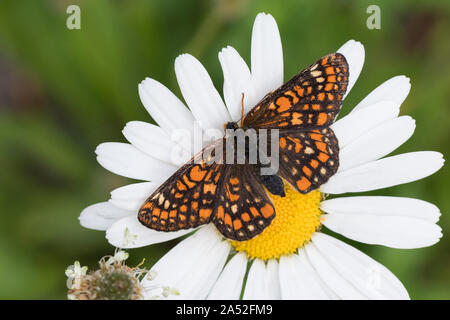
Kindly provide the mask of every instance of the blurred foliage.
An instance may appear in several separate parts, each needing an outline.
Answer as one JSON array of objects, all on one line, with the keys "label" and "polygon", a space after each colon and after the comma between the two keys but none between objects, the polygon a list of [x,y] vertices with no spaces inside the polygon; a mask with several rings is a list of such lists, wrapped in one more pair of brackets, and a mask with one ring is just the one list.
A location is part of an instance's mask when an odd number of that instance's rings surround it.
[{"label": "blurred foliage", "polygon": [[[92,268],[101,256],[111,253],[113,249],[104,238],[104,233],[80,228],[77,217],[84,207],[107,199],[112,189],[130,182],[103,169],[95,162],[95,145],[105,141],[125,141],[120,132],[125,123],[132,120],[152,121],[139,102],[136,85],[147,76],[158,79],[180,96],[173,70],[175,56],[188,51],[203,62],[218,88],[222,87],[222,76],[217,54],[222,47],[232,44],[249,63],[251,30],[255,15],[259,12],[269,12],[277,19],[283,43],[286,79],[321,56],[335,50],[350,38],[362,41],[366,50],[365,67],[356,85],[344,103],[343,114],[379,84],[395,75],[405,74],[411,77],[412,91],[402,107],[402,113],[415,117],[417,125],[416,134],[395,153],[435,149],[449,156],[450,80],[450,42],[448,38],[450,7],[448,1],[375,1],[381,9],[381,30],[367,30],[366,25],[366,9],[373,1],[317,1],[295,0],[284,1],[194,0],[189,1],[147,0],[123,1],[1,0],[0,5],[0,206],[0,298],[38,299],[43,298],[65,299],[65,268],[77,259]],[[447,231],[450,227],[449,171],[445,167],[439,173],[420,181],[372,193],[421,198],[438,205],[443,213],[440,222],[445,237],[434,247],[414,250],[402,250],[352,243],[391,269],[403,282],[414,299],[450,299],[450,244]],[[147,256],[147,263],[154,263],[176,241],[130,251],[133,262]],[[73,2],[81,6],[81,30],[67,30],[66,25],[66,7]]]}]

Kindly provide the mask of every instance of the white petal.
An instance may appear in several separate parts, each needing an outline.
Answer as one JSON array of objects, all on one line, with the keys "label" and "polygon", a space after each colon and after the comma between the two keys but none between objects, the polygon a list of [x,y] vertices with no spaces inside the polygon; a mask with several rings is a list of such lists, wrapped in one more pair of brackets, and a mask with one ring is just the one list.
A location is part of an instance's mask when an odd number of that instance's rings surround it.
[{"label": "white petal", "polygon": [[438,207],[428,202],[418,199],[399,197],[377,196],[358,196],[356,197],[344,197],[326,200],[321,202],[321,209],[327,213],[346,214],[358,215],[362,214],[382,216],[404,216],[419,219],[433,223],[437,222],[439,220],[440,212]]},{"label": "white petal", "polygon": [[226,108],[209,75],[206,70],[198,60],[189,54],[183,54],[178,56],[175,62],[175,70],[178,82],[182,93],[185,100],[189,106],[195,118],[203,129],[216,129],[223,130],[223,124],[230,120],[230,116]]},{"label": "white petal", "polygon": [[176,145],[171,139],[169,135],[160,127],[149,123],[138,121],[132,121],[127,123],[122,132],[129,142],[138,149],[148,155],[167,163],[172,163],[172,152]]},{"label": "white petal", "polygon": [[357,112],[353,112],[332,124],[331,127],[335,134],[338,140],[340,148],[343,148],[358,138],[363,134],[385,122],[398,116],[400,105],[390,101],[380,101],[382,102],[375,103]]},{"label": "white petal", "polygon": [[370,244],[378,244],[390,247],[406,249],[430,246],[438,242],[442,235],[440,227],[435,224],[440,214],[437,207],[427,202],[415,199],[390,197],[352,197],[327,200],[321,203],[322,210],[328,213],[324,217],[324,226],[351,239]]},{"label": "white petal", "polygon": [[255,95],[253,87],[252,79],[249,68],[245,62],[234,48],[229,46],[220,52],[219,53],[219,58],[222,68],[224,76],[224,96],[227,107],[233,121],[237,121],[241,118],[242,106],[242,93],[244,93],[244,114],[248,112],[258,101]]},{"label": "white petal", "polygon": [[269,14],[261,13],[257,15],[254,23],[252,32],[251,55],[251,70],[257,99],[261,99],[271,91],[280,87],[283,83],[283,59],[282,46],[279,31],[275,19]]},{"label": "white petal", "polygon": [[176,167],[146,154],[129,144],[125,143],[108,142],[100,144],[95,151],[97,155],[97,161],[106,169],[116,174],[134,179],[145,180],[150,181],[155,180],[159,181],[164,180],[176,171]]},{"label": "white petal", "polygon": [[278,262],[272,259],[267,262],[267,266],[261,259],[255,259],[249,271],[243,298],[245,300],[256,300],[254,299],[263,300],[272,300],[281,298],[279,278]]},{"label": "white petal", "polygon": [[333,299],[334,295],[328,288],[318,275],[312,266],[307,257],[304,250],[299,250],[299,254],[294,254],[287,256],[282,256],[280,259],[279,273],[282,299],[318,300],[327,299]]},{"label": "white petal", "polygon": [[191,130],[195,119],[192,114],[180,100],[168,89],[164,85],[153,79],[147,78],[139,84],[138,89],[141,100],[145,108],[156,122],[166,131],[168,135],[171,135],[173,131],[182,128]]},{"label": "white petal", "polygon": [[412,136],[415,128],[415,122],[410,116],[403,116],[388,121],[367,132],[339,151],[339,171],[343,171],[361,164],[381,158],[395,150]]},{"label": "white petal", "polygon": [[307,255],[310,258],[314,256],[311,261],[321,277],[327,284],[340,298],[347,299],[355,299],[359,298],[374,299],[409,299],[408,293],[401,283],[388,269],[358,250],[336,239],[321,233],[317,233],[312,236],[312,243],[306,246]]},{"label": "white petal", "polygon": [[248,274],[247,280],[243,297],[244,300],[248,300],[265,299],[265,284],[264,280],[265,270],[265,265],[263,261],[259,259],[255,259],[252,264]]},{"label": "white petal", "polygon": [[211,224],[199,229],[195,234],[179,243],[173,248],[154,265],[151,270],[157,274],[154,280],[150,280],[144,279],[142,284],[150,289],[146,293],[146,297],[151,297],[155,292],[150,288],[155,285],[162,286],[167,286],[176,288],[180,295],[176,296],[169,296],[168,299],[204,299],[210,291],[222,270],[230,250],[230,246],[226,241],[222,241],[220,236]]},{"label": "white petal", "polygon": [[241,292],[243,284],[243,280],[246,272],[247,262],[247,256],[243,253],[238,253],[228,262],[217,280],[208,296],[208,299],[223,300],[235,300],[239,299]]},{"label": "white petal", "polygon": [[137,183],[124,186],[116,189],[111,192],[111,198],[109,202],[118,207],[126,210],[130,210],[136,213],[146,200],[161,184],[160,182],[143,182],[141,183]]},{"label": "white petal", "polygon": [[132,211],[122,209],[115,206],[110,203],[106,202],[102,202],[90,206],[84,209],[81,213],[79,217],[80,223],[83,227],[96,230],[105,230],[111,226],[115,222],[122,218],[133,214]]},{"label": "white petal", "polygon": [[349,93],[359,76],[363,67],[365,56],[364,46],[361,43],[354,40],[349,40],[342,46],[336,51],[345,56],[346,59],[349,66],[349,80],[347,90],[344,97]]},{"label": "white petal", "polygon": [[119,220],[113,224],[107,229],[106,236],[107,239],[113,246],[123,248],[135,248],[168,241],[182,236],[195,230],[193,229],[182,230],[171,232],[156,231],[146,227],[139,222],[137,218],[137,211],[131,216],[126,217]]},{"label": "white petal", "polygon": [[361,192],[385,188],[410,182],[421,179],[430,175],[437,171],[443,166],[444,160],[441,153],[430,151],[421,151],[402,154],[370,162],[362,165],[336,174],[329,179],[328,182],[321,186],[321,191],[325,193],[338,194],[348,192]]},{"label": "white petal", "polygon": [[411,87],[410,80],[409,78],[402,75],[403,76],[396,76],[388,80],[379,86],[375,89],[358,104],[351,112],[355,112],[363,109],[375,103],[388,100],[394,102],[399,105],[401,105],[408,95]]},{"label": "white petal", "polygon": [[275,300],[276,299],[281,299],[281,293],[279,275],[279,264],[277,260],[273,259],[272,259],[268,261],[267,260],[266,268],[265,277],[264,277],[267,295],[267,299]]}]

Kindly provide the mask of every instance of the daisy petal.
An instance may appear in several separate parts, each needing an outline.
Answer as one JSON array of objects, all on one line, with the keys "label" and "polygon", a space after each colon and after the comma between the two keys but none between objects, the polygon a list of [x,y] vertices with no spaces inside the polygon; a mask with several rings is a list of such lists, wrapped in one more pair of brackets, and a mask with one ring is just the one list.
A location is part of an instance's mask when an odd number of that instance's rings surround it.
[{"label": "daisy petal", "polygon": [[344,197],[326,200],[321,202],[321,209],[325,212],[339,214],[353,214],[355,215],[362,214],[382,216],[404,216],[419,219],[433,223],[435,223],[439,220],[440,214],[439,208],[433,204],[419,199],[399,197],[379,196],[356,196],[352,197]]},{"label": "daisy petal", "polygon": [[170,137],[161,127],[144,122],[138,121],[132,121],[127,123],[122,132],[127,140],[135,147],[148,155],[149,155],[165,162],[171,163],[172,151],[175,145],[171,140]]},{"label": "daisy petal", "polygon": [[267,295],[267,298],[271,300],[280,299],[281,299],[281,293],[279,275],[279,264],[276,259],[272,259],[268,261],[266,266],[265,283]]},{"label": "daisy petal", "polygon": [[226,241],[222,241],[213,226],[207,225],[199,230],[193,235],[182,241],[173,248],[154,265],[151,270],[156,273],[156,277],[152,281],[145,278],[142,282],[144,288],[150,288],[145,294],[147,298],[155,294],[155,290],[151,290],[152,286],[167,286],[175,288],[180,294],[177,296],[169,296],[168,299],[204,299],[210,291],[215,281],[218,277],[225,263],[230,250],[230,246]]},{"label": "daisy petal", "polygon": [[243,298],[245,300],[255,300],[280,299],[281,295],[280,290],[278,271],[278,263],[274,260],[269,260],[266,267],[265,263],[259,259],[255,259],[249,271]]},{"label": "daisy petal", "polygon": [[217,91],[208,73],[201,63],[195,58],[188,54],[182,54],[176,58],[175,65],[175,70],[179,86],[184,98],[191,110],[195,118],[203,129],[216,129],[223,130],[223,124],[230,120],[230,116],[220,95]]},{"label": "daisy petal", "polygon": [[360,102],[352,111],[353,112],[361,110],[371,105],[380,101],[384,101],[388,100],[394,102],[399,105],[401,105],[408,95],[411,87],[410,80],[408,77],[402,75],[394,77],[388,80],[379,86],[375,89]]},{"label": "daisy petal", "polygon": [[335,297],[318,275],[310,263],[306,255],[304,250],[299,250],[299,255],[295,254],[287,256],[282,256],[280,259],[279,273],[282,299],[318,300],[332,299]]},{"label": "daisy petal", "polygon": [[403,116],[388,121],[367,132],[339,151],[339,171],[343,171],[361,164],[381,158],[395,150],[412,136],[415,128],[415,122],[410,116]]},{"label": "daisy petal", "polygon": [[242,93],[244,93],[244,114],[248,112],[258,101],[255,97],[250,70],[245,62],[234,48],[229,46],[220,52],[219,53],[219,58],[222,68],[224,76],[224,96],[227,107],[233,121],[237,121],[241,118],[242,106]]},{"label": "daisy petal", "polygon": [[331,126],[331,128],[334,132],[338,140],[341,149],[360,137],[363,134],[385,122],[398,116],[400,105],[390,101],[380,101],[382,102],[375,103],[357,112],[353,112],[335,122]]},{"label": "daisy petal", "polygon": [[265,284],[264,280],[265,270],[265,265],[263,261],[259,259],[255,259],[252,264],[248,274],[247,280],[243,297],[244,300],[260,299],[264,298],[266,293],[265,290]]},{"label": "daisy petal", "polygon": [[370,244],[378,244],[390,247],[406,249],[430,246],[439,241],[442,235],[440,227],[435,224],[440,214],[439,209],[434,205],[421,200],[406,198],[369,196],[367,197],[349,197],[326,200],[321,203],[321,208],[326,213],[323,224],[328,228],[353,240]]},{"label": "daisy petal", "polygon": [[337,173],[328,180],[325,184],[321,186],[321,191],[325,193],[338,194],[348,192],[362,192],[385,188],[410,182],[421,179],[430,175],[437,171],[443,166],[444,160],[441,153],[429,151],[421,151],[402,154],[374,161]]},{"label": "daisy petal", "polygon": [[192,114],[180,100],[168,89],[164,85],[153,79],[147,78],[139,84],[138,89],[141,100],[146,109],[152,117],[166,132],[170,136],[174,130],[181,128],[192,130],[193,124],[195,119]]},{"label": "daisy petal", "polygon": [[108,228],[106,232],[106,238],[113,246],[121,248],[135,248],[168,241],[177,238],[194,231],[194,229],[182,230],[171,232],[167,232],[157,231],[146,227],[139,222],[137,218],[137,212],[134,211],[132,216],[125,217],[117,221]]},{"label": "daisy petal", "polygon": [[116,174],[126,177],[134,179],[152,181],[152,180],[161,181],[170,176],[176,169],[176,167],[146,154],[129,144],[125,143],[108,142],[100,144],[95,151],[97,155],[97,161],[106,169]]},{"label": "daisy petal", "polygon": [[319,232],[312,236],[312,242],[305,247],[308,257],[320,276],[327,284],[340,298],[347,299],[356,299],[360,298],[369,299],[409,299],[408,293],[401,283],[388,269],[358,250],[348,245],[343,242]]},{"label": "daisy petal", "polygon": [[275,19],[269,14],[261,13],[256,16],[252,31],[251,54],[251,71],[253,79],[256,96],[258,100],[262,98],[271,91],[279,87],[283,84],[283,61],[282,46],[279,31]]},{"label": "daisy petal", "polygon": [[359,76],[363,67],[365,56],[365,52],[364,47],[361,43],[354,40],[349,40],[342,46],[336,51],[345,56],[346,59],[349,66],[349,80],[347,90],[343,98],[349,93]]},{"label": "daisy petal", "polygon": [[136,213],[145,201],[161,184],[160,182],[143,182],[141,183],[130,184],[116,189],[111,192],[111,198],[109,202],[116,206],[125,210],[130,210]]},{"label": "daisy petal", "polygon": [[238,253],[229,261],[223,270],[208,296],[208,299],[223,300],[235,300],[239,299],[242,288],[244,276],[245,276],[247,264],[247,259],[245,253]]},{"label": "daisy petal", "polygon": [[106,202],[102,202],[90,206],[84,209],[81,213],[79,217],[80,223],[83,227],[96,230],[105,230],[111,226],[115,222],[126,216],[133,215],[132,211],[122,209],[115,206],[110,203]]}]

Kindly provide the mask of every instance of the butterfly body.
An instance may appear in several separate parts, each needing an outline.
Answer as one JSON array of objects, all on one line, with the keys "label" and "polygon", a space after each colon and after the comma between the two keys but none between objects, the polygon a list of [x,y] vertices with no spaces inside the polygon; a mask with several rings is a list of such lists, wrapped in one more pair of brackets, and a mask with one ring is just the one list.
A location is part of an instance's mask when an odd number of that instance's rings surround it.
[{"label": "butterfly body", "polygon": [[[228,134],[205,148],[177,171],[148,198],[139,211],[138,218],[143,225],[159,231],[173,231],[192,228],[212,222],[225,237],[234,240],[242,241],[250,239],[257,235],[270,225],[276,214],[274,206],[268,194],[284,196],[284,184],[288,183],[299,192],[306,193],[316,189],[328,180],[337,170],[339,163],[338,155],[339,149],[338,142],[330,126],[339,112],[348,82],[348,66],[344,56],[334,53],[324,57],[295,76],[282,86],[266,95],[241,121],[241,126],[236,122],[228,122],[225,126],[226,131],[254,130],[255,136],[245,137],[246,145],[262,136],[262,131],[267,132],[267,140],[270,144],[277,143],[278,171],[263,175],[261,169],[269,165],[260,159],[254,164],[250,158],[251,148],[246,147],[244,151],[237,152],[235,137]],[[230,154],[237,162],[230,163],[225,161]],[[223,155],[219,161],[209,161],[219,154]],[[229,149],[230,145],[234,147],[230,153]]]}]

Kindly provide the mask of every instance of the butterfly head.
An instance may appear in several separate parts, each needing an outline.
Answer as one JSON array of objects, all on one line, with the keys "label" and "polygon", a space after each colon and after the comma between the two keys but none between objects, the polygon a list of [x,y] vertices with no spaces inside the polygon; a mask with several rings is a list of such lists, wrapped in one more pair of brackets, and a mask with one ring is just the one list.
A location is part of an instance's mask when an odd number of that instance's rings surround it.
[{"label": "butterfly head", "polygon": [[237,122],[233,122],[231,121],[225,124],[225,129],[230,129],[235,130],[239,128],[239,126]]}]

